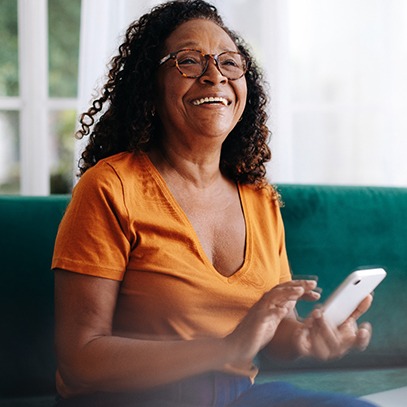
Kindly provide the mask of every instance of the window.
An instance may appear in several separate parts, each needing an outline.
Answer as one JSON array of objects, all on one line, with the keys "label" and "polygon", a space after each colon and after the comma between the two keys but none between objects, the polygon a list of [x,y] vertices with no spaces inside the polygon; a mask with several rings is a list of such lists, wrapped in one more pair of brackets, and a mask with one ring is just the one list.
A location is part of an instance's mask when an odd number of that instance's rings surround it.
[{"label": "window", "polygon": [[0,48],[0,193],[13,193],[19,190],[19,116],[20,102],[18,98],[19,92],[18,67],[18,43],[17,10],[17,1],[0,0],[0,36],[2,39],[2,44]]},{"label": "window", "polygon": [[68,192],[73,184],[74,164],[74,140],[73,135],[75,130],[78,86],[78,69],[80,22],[81,0],[48,0],[48,27],[49,49],[49,111],[48,115],[49,131],[50,166],[51,180],[51,193],[61,193]]},{"label": "window", "polygon": [[81,0],[65,0],[0,0],[0,36],[2,40],[0,51],[0,193],[16,193],[42,195],[69,192],[72,184],[74,140],[73,136],[76,118],[80,16]]},{"label": "window", "polygon": [[[403,0],[256,0],[212,0],[230,27],[241,33],[251,47],[269,83],[271,104],[269,123],[273,133],[271,144],[273,159],[269,169],[270,180],[274,183],[374,184],[400,186],[407,186],[407,162],[404,157],[407,146],[407,74],[407,2]],[[0,166],[0,193],[42,194],[68,192],[72,184],[74,169],[74,132],[78,105],[80,113],[85,110],[99,80],[128,23],[162,1],[158,0],[86,0],[81,5],[81,0],[0,0]],[[81,36],[80,86],[78,90],[79,40],[81,20],[83,29]]]}]

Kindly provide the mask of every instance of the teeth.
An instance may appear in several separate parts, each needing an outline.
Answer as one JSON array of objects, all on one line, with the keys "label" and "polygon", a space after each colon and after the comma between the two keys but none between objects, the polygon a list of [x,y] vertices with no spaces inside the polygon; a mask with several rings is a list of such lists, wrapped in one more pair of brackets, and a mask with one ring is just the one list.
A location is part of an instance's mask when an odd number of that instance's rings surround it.
[{"label": "teeth", "polygon": [[221,103],[226,106],[228,105],[228,103],[227,99],[220,97],[206,97],[204,98],[198,99],[193,101],[192,103],[196,106],[198,106],[205,103],[214,103],[218,102]]}]

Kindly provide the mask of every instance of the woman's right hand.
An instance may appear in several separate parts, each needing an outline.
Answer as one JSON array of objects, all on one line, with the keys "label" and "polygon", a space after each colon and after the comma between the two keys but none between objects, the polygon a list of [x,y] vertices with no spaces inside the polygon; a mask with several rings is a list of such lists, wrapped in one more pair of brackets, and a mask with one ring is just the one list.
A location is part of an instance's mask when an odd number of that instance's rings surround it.
[{"label": "woman's right hand", "polygon": [[294,309],[297,301],[301,298],[312,300],[319,299],[319,294],[313,292],[317,284],[314,280],[295,280],[278,285],[269,291],[251,308],[246,316],[232,333],[225,338],[228,343],[228,350],[231,352],[233,364],[246,364],[251,363],[257,353],[265,347],[273,338],[281,321],[291,314],[294,318]]}]

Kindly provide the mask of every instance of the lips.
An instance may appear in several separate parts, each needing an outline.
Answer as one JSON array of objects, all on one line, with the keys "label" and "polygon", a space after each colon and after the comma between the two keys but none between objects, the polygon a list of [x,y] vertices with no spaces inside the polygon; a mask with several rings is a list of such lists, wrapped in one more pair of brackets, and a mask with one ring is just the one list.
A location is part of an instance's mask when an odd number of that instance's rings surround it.
[{"label": "lips", "polygon": [[192,101],[192,104],[195,106],[199,106],[203,104],[218,103],[225,105],[223,106],[227,106],[229,105],[229,101],[225,98],[223,97],[206,97],[204,98],[196,99]]}]

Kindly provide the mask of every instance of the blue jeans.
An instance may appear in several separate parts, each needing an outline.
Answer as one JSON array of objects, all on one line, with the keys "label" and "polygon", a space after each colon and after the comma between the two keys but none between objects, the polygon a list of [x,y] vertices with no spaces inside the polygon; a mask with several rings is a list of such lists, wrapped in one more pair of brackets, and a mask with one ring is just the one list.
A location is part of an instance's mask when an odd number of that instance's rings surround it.
[{"label": "blue jeans", "polygon": [[57,407],[202,407],[371,407],[373,404],[343,394],[324,392],[315,392],[303,390],[285,382],[271,382],[257,385],[252,383],[248,378],[220,373],[213,373],[194,377],[144,393],[127,393],[123,394],[101,393],[67,400],[59,399],[57,403]]}]

